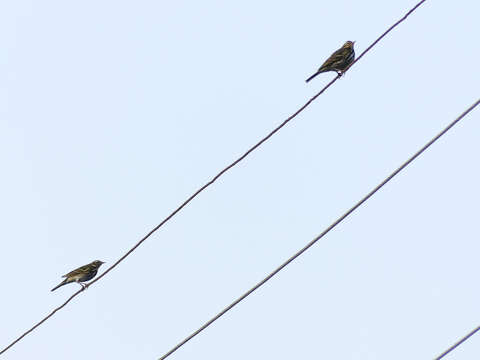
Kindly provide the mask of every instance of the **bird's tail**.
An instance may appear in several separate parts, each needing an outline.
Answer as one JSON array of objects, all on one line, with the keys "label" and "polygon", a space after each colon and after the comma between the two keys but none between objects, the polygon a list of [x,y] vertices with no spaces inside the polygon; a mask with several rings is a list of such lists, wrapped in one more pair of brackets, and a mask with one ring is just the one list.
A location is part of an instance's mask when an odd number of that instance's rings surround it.
[{"label": "bird's tail", "polygon": [[317,72],[311,76],[306,80],[307,83],[317,76],[318,75],[320,74],[320,71]]},{"label": "bird's tail", "polygon": [[62,286],[67,284],[68,283],[69,283],[68,279],[66,279],[63,281],[51,290],[52,292]]}]

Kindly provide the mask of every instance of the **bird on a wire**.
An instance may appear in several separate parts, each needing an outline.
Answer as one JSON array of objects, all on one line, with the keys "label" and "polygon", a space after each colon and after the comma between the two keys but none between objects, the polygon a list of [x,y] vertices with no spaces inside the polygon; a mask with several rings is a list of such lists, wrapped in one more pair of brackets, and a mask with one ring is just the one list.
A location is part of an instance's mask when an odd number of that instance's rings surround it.
[{"label": "bird on a wire", "polygon": [[315,74],[314,74],[305,81],[308,82],[321,73],[331,71],[336,71],[338,75],[342,75],[344,70],[353,62],[355,58],[354,45],[355,41],[347,41],[342,47],[334,52],[322,65]]},{"label": "bird on a wire", "polygon": [[50,291],[53,291],[60,287],[69,283],[76,282],[81,285],[84,289],[88,287],[88,285],[82,283],[89,280],[95,277],[99,268],[104,262],[96,260],[91,263],[80,267],[62,276],[66,279],[62,281],[62,282]]}]

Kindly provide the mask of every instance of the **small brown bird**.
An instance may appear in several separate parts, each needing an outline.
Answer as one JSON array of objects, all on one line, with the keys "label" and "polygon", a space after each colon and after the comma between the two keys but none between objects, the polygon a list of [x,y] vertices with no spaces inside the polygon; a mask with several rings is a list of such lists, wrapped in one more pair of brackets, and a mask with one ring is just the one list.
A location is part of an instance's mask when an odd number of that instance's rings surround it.
[{"label": "small brown bird", "polygon": [[80,267],[62,276],[66,279],[50,291],[53,291],[60,287],[69,283],[76,282],[80,284],[84,288],[88,287],[88,285],[81,283],[91,279],[95,277],[99,268],[104,262],[96,260],[91,263]]},{"label": "small brown bird", "polygon": [[336,71],[338,75],[342,75],[344,70],[353,62],[355,58],[354,45],[355,42],[347,41],[342,47],[334,52],[322,65],[317,72],[307,79],[306,82],[308,82],[321,73],[331,71]]}]

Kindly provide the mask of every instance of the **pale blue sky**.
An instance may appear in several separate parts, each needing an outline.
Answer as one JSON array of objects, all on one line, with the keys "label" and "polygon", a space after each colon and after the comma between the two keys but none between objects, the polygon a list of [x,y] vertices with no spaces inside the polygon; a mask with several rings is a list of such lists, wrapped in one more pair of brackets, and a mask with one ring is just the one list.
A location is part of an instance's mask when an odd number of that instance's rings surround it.
[{"label": "pale blue sky", "polygon": [[[328,72],[306,85],[304,80],[335,50],[347,40],[356,40],[357,55],[418,1],[242,1],[15,1],[0,2],[0,188],[2,293],[0,344],[1,349],[79,289],[75,284],[50,292],[64,273],[98,258],[110,265],[207,180],[290,115],[336,75]],[[313,238],[479,97],[480,74],[475,66],[480,55],[477,2],[429,1],[381,42],[292,123],[196,199],[119,266],[5,354],[4,359],[157,359]],[[476,110],[359,210],[283,272],[175,354],[170,359],[390,359],[431,359],[480,323],[477,280],[479,245],[478,214],[480,173],[478,169],[480,110]],[[471,360],[480,354],[480,339],[478,334],[447,358]]]}]

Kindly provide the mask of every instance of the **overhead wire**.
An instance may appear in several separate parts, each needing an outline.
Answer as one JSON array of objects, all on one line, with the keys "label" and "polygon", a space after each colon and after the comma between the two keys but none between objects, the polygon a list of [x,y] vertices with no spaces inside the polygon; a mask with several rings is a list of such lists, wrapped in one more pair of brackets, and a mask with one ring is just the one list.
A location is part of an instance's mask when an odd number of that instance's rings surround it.
[{"label": "overhead wire", "polygon": [[[142,238],[129,250],[123,255],[104,272],[95,279],[89,283],[89,287],[101,279],[134,251],[147,239],[188,204],[196,197],[228,171],[244,159],[251,153],[259,147],[292,120],[306,108],[316,99],[328,89],[337,80],[342,76],[338,75],[333,79],[315,95],[311,98],[302,106],[267,135],[250,148],[242,155],[227,166],[214,176],[206,183],[202,186],[173,211],[163,220]],[[0,351],[0,355],[4,353],[9,349],[51,317],[58,311],[65,307],[69,303],[85,289],[82,288],[69,297],[64,303],[54,309],[46,316]],[[391,26],[360,54],[344,72],[345,72],[358,61],[391,31],[401,23],[427,0],[421,0],[413,7],[401,18]]]},{"label": "overhead wire", "polygon": [[163,360],[172,354],[226,313],[243,300],[263,285],[318,241],[334,228],[358,208],[393,178],[404,169],[435,142],[452,128],[456,124],[480,103],[480,98],[439,133],[435,136],[399,167],[388,176],[379,184],[365,196],[336,220],[322,232],[268,275],[225,308],[195,331],[158,359]]},{"label": "overhead wire", "polygon": [[466,335],[454,344],[441,354],[433,360],[439,360],[443,358],[448,354],[455,349],[464,342],[480,330],[480,326],[479,326],[473,330]]}]

